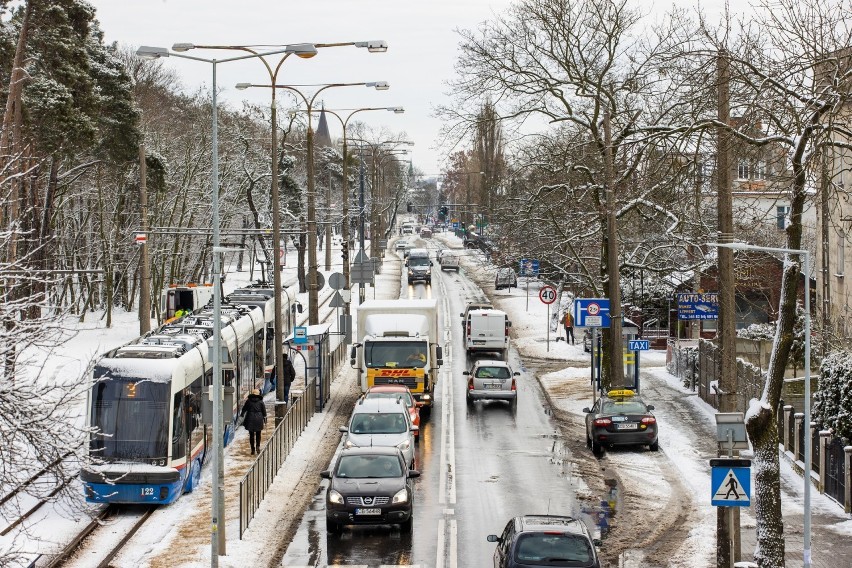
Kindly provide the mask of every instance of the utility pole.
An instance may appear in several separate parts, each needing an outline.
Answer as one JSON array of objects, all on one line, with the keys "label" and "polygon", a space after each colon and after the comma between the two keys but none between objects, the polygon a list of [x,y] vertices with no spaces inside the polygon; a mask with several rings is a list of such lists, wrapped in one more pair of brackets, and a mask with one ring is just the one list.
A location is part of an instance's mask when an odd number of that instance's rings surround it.
[{"label": "utility pole", "polygon": [[[151,293],[150,270],[149,245],[147,240],[141,245],[140,254],[140,279],[139,322],[140,335],[144,335],[151,331],[150,313],[151,309]],[[146,178],[146,155],[144,143],[139,144],[139,157],[140,183],[139,187],[140,197],[140,223],[142,233],[148,237],[148,212]]]},{"label": "utility pole", "polygon": [[604,139],[605,185],[606,197],[605,201],[606,213],[606,254],[608,281],[607,288],[610,305],[610,341],[608,365],[609,385],[615,387],[626,387],[624,379],[621,295],[619,271],[618,246],[616,224],[616,210],[614,185],[615,181],[614,166],[611,131],[611,118],[609,108],[603,116]]},{"label": "utility pole", "polygon": [[[721,363],[719,382],[719,413],[736,412],[737,397],[735,285],[733,266],[733,249],[719,246],[717,267],[719,286],[719,314],[717,336]],[[716,170],[718,221],[718,242],[723,243],[733,243],[733,222],[731,176],[729,157],[731,139],[726,126],[718,126],[717,131],[717,166]],[[739,558],[739,515],[737,509],[732,516],[728,507],[717,507],[717,568],[731,568]],[[726,51],[721,51],[717,59],[718,90],[717,95],[717,119],[724,125],[730,125],[730,95],[729,88],[730,76],[729,61]]]}]

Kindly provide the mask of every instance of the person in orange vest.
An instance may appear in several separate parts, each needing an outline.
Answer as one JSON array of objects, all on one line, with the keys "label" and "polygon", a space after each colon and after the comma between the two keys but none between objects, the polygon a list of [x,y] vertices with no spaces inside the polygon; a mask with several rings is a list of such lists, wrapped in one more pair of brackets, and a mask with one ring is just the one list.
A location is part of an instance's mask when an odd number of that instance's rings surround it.
[{"label": "person in orange vest", "polygon": [[573,327],[574,329],[574,319],[572,314],[570,310],[566,310],[563,321],[565,329],[566,335],[566,343],[568,342],[570,337],[570,342],[572,345],[575,343],[574,334]]}]

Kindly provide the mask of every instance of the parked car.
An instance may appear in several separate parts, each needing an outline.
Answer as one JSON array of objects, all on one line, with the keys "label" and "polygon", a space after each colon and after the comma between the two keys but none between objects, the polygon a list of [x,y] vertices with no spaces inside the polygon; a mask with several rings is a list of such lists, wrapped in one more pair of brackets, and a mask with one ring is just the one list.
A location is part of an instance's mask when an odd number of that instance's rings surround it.
[{"label": "parked car", "polygon": [[408,409],[412,425],[419,427],[414,432],[415,441],[419,439],[420,415],[420,407],[424,404],[415,400],[407,386],[397,384],[391,385],[378,385],[369,388],[363,396],[366,400],[381,398],[396,400],[400,400]]},{"label": "parked car", "polygon": [[477,400],[506,400],[514,407],[517,402],[517,387],[515,377],[519,376],[520,372],[513,372],[511,368],[506,362],[491,360],[479,360],[474,365],[472,369],[463,373],[467,378],[467,403],[472,404]]},{"label": "parked car", "polygon": [[402,452],[407,464],[414,468],[415,462],[414,439],[414,431],[420,429],[411,423],[407,407],[399,400],[378,399],[366,400],[362,398],[356,404],[348,426],[341,426],[339,430],[345,434],[343,448],[378,446],[396,447]]},{"label": "parked car", "polygon": [[421,476],[418,470],[409,470],[402,454],[398,448],[373,446],[361,448],[354,447],[343,449],[333,468],[320,473],[322,478],[330,480],[326,493],[326,524],[328,533],[335,534],[340,533],[344,525],[351,524],[363,525],[399,524],[402,532],[410,534],[413,524],[413,488],[411,479]]},{"label": "parked car", "polygon": [[495,278],[495,290],[517,288],[517,277],[515,271],[511,268],[498,268]]},{"label": "parked car", "polygon": [[627,445],[647,445],[652,452],[659,449],[657,421],[652,412],[654,405],[646,405],[634,391],[629,389],[610,390],[607,395],[599,398],[591,408],[584,408],[586,428],[586,444],[594,453],[599,454],[604,446]]},{"label": "parked car", "polygon": [[586,525],[580,520],[567,516],[543,515],[527,515],[514,518],[508,522],[501,535],[487,535],[487,541],[498,543],[493,558],[493,567],[499,568],[562,566],[589,568],[601,568],[596,548],[602,544],[599,540],[593,539]]}]

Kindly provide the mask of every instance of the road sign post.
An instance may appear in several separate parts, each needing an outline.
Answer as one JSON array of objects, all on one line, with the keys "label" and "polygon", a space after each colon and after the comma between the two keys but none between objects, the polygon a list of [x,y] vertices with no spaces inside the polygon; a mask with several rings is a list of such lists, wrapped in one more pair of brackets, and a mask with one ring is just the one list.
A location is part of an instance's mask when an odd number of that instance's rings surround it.
[{"label": "road sign post", "polygon": [[546,318],[547,326],[546,338],[547,344],[547,352],[549,352],[550,322],[550,305],[556,300],[557,294],[555,289],[551,286],[543,286],[539,292],[539,298],[547,307],[547,320]]}]

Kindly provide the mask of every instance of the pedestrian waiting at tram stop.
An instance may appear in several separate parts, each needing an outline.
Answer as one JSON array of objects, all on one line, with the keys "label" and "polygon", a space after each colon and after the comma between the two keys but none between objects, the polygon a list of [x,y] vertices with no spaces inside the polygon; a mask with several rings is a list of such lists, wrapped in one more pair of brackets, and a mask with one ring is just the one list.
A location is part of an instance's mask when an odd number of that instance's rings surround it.
[{"label": "pedestrian waiting at tram stop", "polygon": [[250,448],[252,455],[260,451],[261,445],[261,432],[267,420],[266,408],[262,397],[258,389],[253,389],[249,395],[240,413],[244,418],[243,425],[249,433]]}]

